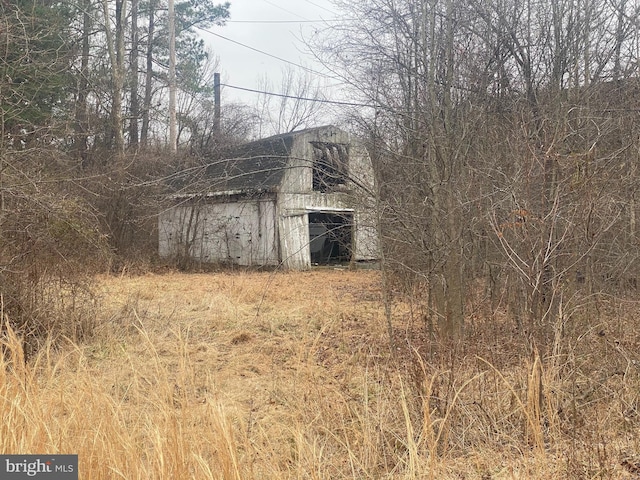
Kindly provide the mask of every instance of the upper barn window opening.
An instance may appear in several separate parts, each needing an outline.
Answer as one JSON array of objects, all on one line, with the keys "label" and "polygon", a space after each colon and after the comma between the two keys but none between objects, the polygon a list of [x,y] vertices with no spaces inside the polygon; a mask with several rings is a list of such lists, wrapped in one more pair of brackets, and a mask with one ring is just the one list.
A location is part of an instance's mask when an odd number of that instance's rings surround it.
[{"label": "upper barn window opening", "polygon": [[347,168],[349,155],[348,146],[343,144],[320,142],[311,142],[313,149],[313,191],[324,192],[329,192],[337,190],[339,186],[344,186],[347,182]]}]

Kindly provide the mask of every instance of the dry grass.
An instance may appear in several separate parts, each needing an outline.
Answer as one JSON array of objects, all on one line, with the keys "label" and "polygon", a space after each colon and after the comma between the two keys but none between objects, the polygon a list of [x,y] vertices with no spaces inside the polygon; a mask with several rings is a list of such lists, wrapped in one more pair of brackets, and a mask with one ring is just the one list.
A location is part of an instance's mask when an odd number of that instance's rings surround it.
[{"label": "dry grass", "polygon": [[500,325],[474,324],[467,347],[414,343],[420,326],[409,321],[410,306],[398,305],[393,316],[400,341],[389,349],[377,272],[318,270],[304,273],[246,273],[174,274],[100,278],[102,305],[98,331],[89,344],[44,349],[26,364],[20,356],[19,340],[8,336],[0,372],[0,449],[5,453],[79,453],[81,479],[255,479],[416,478],[453,479],[639,478],[640,374],[633,308],[611,313],[611,325],[583,326],[574,318],[572,329],[550,352],[524,349],[517,336]]}]

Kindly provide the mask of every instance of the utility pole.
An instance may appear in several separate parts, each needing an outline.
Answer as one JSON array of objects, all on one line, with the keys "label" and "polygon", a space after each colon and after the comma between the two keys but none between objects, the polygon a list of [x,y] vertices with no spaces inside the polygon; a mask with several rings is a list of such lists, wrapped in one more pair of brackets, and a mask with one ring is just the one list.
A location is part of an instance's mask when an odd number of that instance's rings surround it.
[{"label": "utility pole", "polygon": [[176,42],[175,15],[174,0],[168,0],[168,7],[169,35],[169,109],[169,140],[170,152],[174,154],[177,153],[177,129],[176,106]]},{"label": "utility pole", "polygon": [[220,73],[214,73],[214,123],[213,127],[215,136],[220,136],[221,107],[221,90]]}]

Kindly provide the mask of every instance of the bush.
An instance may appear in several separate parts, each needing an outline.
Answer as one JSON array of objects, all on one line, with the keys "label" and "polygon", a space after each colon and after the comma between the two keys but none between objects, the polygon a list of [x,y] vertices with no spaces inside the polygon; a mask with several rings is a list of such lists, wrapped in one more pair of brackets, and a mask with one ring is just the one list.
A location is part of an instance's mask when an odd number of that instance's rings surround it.
[{"label": "bush", "polygon": [[41,166],[30,164],[28,157],[16,169],[14,164],[4,172],[0,189],[2,197],[0,216],[0,288],[2,331],[6,329],[7,321],[22,338],[27,356],[33,353],[45,338],[69,337],[76,341],[92,334],[94,295],[91,288],[92,274],[103,268],[109,257],[109,251],[94,211],[80,198],[69,193],[70,181],[46,174]]}]

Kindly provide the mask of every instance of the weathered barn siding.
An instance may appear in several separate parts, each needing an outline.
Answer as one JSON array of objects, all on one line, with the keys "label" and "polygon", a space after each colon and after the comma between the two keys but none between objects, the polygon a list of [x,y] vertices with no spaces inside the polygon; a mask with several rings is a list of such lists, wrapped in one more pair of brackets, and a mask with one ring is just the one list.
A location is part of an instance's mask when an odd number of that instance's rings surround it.
[{"label": "weathered barn siding", "polygon": [[350,145],[350,154],[349,173],[351,181],[355,188],[351,189],[349,203],[355,206],[355,223],[354,254],[355,260],[362,261],[376,260],[380,258],[377,209],[374,172],[368,152],[360,145],[356,143]]},{"label": "weathered barn siding", "polygon": [[303,270],[308,269],[311,265],[309,243],[309,229],[308,216],[305,214],[281,214],[279,218],[281,254],[283,266],[288,269],[297,270]]},{"label": "weathered barn siding", "polygon": [[354,222],[356,226],[354,237],[354,260],[359,261],[370,261],[380,259],[380,252],[379,252],[377,220],[375,214],[375,210],[356,210],[355,215]]},{"label": "weathered barn siding", "polygon": [[177,206],[161,214],[159,222],[160,243],[159,254],[164,257],[178,256],[187,254],[195,260],[212,263],[225,262],[248,266],[257,265],[277,265],[279,261],[275,216],[275,201],[271,199],[238,201]]}]

